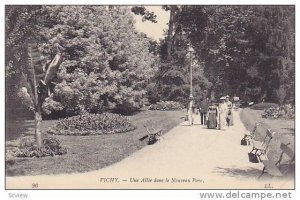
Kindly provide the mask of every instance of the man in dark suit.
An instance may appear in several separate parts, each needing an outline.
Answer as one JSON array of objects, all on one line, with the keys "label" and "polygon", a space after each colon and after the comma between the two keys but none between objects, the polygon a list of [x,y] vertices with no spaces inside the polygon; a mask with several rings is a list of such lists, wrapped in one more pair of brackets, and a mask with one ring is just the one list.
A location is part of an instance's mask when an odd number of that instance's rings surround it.
[{"label": "man in dark suit", "polygon": [[209,99],[207,98],[200,100],[200,104],[199,106],[201,118],[201,125],[206,125],[206,116],[208,111],[209,103]]}]

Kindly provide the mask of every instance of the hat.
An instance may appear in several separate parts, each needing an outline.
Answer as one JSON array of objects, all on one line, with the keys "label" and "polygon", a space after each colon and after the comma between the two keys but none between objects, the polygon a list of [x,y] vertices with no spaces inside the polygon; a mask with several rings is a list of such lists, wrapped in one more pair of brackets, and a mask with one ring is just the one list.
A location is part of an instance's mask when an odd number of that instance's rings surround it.
[{"label": "hat", "polygon": [[225,100],[226,98],[227,97],[223,96],[219,99],[221,100]]},{"label": "hat", "polygon": [[229,98],[231,96],[227,95],[226,94],[226,98]]}]

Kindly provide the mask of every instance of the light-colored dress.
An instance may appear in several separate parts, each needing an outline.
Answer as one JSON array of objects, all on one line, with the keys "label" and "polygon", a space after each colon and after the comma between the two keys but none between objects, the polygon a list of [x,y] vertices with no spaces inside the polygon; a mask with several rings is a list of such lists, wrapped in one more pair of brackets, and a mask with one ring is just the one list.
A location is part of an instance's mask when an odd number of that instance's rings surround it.
[{"label": "light-colored dress", "polygon": [[188,120],[190,125],[193,125],[193,119],[194,107],[195,109],[194,105],[194,101],[190,101],[188,108]]},{"label": "light-colored dress", "polygon": [[228,105],[225,103],[220,103],[219,106],[219,129],[225,129],[226,127],[226,120],[228,109]]},{"label": "light-colored dress", "polygon": [[194,112],[192,118],[193,116],[193,124],[196,125],[201,125],[201,119],[199,109],[194,109]]}]

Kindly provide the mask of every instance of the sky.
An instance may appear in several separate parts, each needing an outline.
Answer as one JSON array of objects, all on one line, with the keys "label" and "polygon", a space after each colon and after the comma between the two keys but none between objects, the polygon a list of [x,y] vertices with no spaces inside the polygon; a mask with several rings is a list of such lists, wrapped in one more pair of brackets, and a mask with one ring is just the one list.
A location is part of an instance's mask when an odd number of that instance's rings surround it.
[{"label": "sky", "polygon": [[161,9],[161,6],[145,6],[148,11],[153,12],[157,15],[157,23],[153,23],[149,21],[142,22],[142,16],[139,16],[135,15],[136,24],[135,25],[137,30],[147,34],[147,36],[154,39],[158,41],[163,38],[164,30],[166,30],[168,29],[168,25],[167,24],[169,20],[169,12],[165,11],[166,10]]}]

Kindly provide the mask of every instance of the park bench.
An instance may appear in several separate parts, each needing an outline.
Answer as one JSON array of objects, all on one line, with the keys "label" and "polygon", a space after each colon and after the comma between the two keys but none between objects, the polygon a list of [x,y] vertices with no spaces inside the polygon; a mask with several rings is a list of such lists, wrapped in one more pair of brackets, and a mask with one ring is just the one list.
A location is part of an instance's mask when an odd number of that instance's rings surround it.
[{"label": "park bench", "polygon": [[250,143],[255,137],[255,133],[257,129],[257,128],[260,124],[257,122],[256,122],[253,128],[250,132],[245,134],[241,141],[241,145],[250,145]]},{"label": "park bench", "polygon": [[[294,165],[295,157],[294,151],[289,147],[288,146],[290,143],[287,144],[281,143],[280,147],[281,151],[281,153],[279,158],[277,162],[268,159],[266,160],[262,160],[262,162],[264,166],[262,172],[258,178],[258,179],[265,173],[267,173],[273,176],[281,177],[285,175],[291,168]],[[283,165],[281,162],[284,154],[287,155],[288,159],[287,162],[287,168],[288,169],[284,170],[281,169]]]},{"label": "park bench", "polygon": [[155,129],[152,125],[151,128],[153,130],[148,129],[150,128],[144,124],[142,125],[145,127],[148,134],[145,136],[141,138],[140,137],[140,141],[144,140],[144,139],[148,138],[148,144],[153,144],[158,141],[159,141],[161,136],[162,136],[162,129]]},{"label": "park bench", "polygon": [[267,129],[266,132],[266,134],[263,140],[264,141],[258,141],[254,140],[252,141],[253,147],[250,153],[248,154],[253,154],[259,158],[259,161],[261,161],[261,155],[263,155],[267,157],[267,153],[268,151],[269,145],[275,133],[273,130],[269,129]]}]

